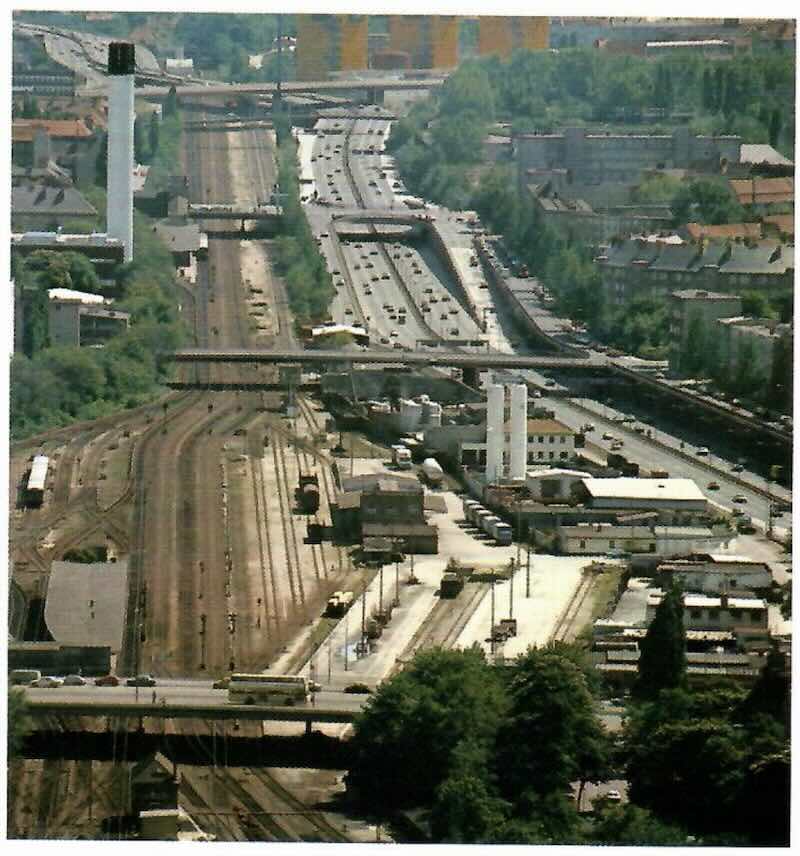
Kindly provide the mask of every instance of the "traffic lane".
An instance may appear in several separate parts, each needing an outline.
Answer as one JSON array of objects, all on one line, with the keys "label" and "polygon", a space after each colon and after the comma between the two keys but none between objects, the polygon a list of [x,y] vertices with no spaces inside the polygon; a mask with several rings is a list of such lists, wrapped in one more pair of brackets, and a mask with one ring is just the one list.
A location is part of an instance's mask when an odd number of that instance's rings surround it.
[{"label": "traffic lane", "polygon": [[[734,495],[741,494],[748,500],[743,506],[764,512],[766,508],[766,499],[748,488],[744,488],[728,478],[724,472],[712,472],[699,465],[694,464],[685,458],[647,440],[647,438],[637,434],[622,434],[619,424],[598,415],[587,417],[586,413],[564,400],[544,397],[540,400],[556,413],[557,418],[577,431],[588,421],[595,423],[595,429],[592,433],[590,442],[608,452],[611,448],[612,440],[602,440],[602,434],[608,432],[624,442],[619,453],[636,461],[648,469],[669,471],[671,477],[681,476],[693,479],[709,498],[722,504],[729,503],[732,508],[737,506],[731,501]],[[707,485],[712,481],[720,484],[720,491],[708,491]]]}]

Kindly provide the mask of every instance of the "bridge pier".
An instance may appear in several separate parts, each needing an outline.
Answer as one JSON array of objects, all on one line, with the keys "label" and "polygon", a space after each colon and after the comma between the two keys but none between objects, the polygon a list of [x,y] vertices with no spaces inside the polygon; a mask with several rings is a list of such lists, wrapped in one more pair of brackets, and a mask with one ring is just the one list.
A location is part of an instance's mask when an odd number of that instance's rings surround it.
[{"label": "bridge pier", "polygon": [[462,379],[464,384],[472,388],[477,389],[479,384],[479,369],[476,367],[471,367],[465,366],[462,370]]}]

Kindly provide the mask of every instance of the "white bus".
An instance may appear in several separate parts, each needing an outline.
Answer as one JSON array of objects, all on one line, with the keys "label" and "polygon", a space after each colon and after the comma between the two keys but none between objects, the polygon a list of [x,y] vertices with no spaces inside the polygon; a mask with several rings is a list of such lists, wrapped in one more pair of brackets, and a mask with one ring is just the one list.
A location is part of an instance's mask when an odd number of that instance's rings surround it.
[{"label": "white bus", "polygon": [[310,694],[319,690],[319,685],[302,676],[280,675],[260,674],[232,674],[228,687],[228,701],[233,704],[291,705],[308,701]]}]

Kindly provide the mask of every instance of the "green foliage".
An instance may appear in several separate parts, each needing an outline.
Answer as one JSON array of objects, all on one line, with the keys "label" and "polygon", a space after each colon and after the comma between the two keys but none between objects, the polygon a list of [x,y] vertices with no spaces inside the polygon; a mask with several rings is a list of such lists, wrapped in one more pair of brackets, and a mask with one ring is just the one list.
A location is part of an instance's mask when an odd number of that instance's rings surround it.
[{"label": "green foliage", "polygon": [[705,224],[715,225],[727,223],[743,222],[747,218],[744,210],[735,198],[727,185],[720,181],[709,179],[699,179],[687,185],[683,184],[673,198],[671,206],[675,223],[699,222]]},{"label": "green foliage", "polygon": [[686,664],[686,645],[683,621],[683,595],[679,588],[672,586],[665,594],[641,644],[641,653],[638,665],[638,678],[635,690],[640,697],[651,698],[657,696],[662,689],[672,689],[682,686],[685,680]]},{"label": "green foliage", "polygon": [[[454,651],[432,650],[419,653],[410,666],[391,680],[381,685],[356,721],[353,742],[353,760],[348,780],[368,802],[376,802],[387,811],[398,807],[430,804],[440,786],[451,774],[465,776],[474,764],[485,766],[498,727],[507,705],[502,685],[479,651]],[[447,806],[449,798],[446,790],[442,796],[440,820],[452,816]],[[470,765],[463,756],[456,756],[459,745],[467,742],[470,746]]]},{"label": "green foliage", "polygon": [[639,204],[656,203],[661,203],[670,204],[683,186],[682,181],[669,175],[657,174],[646,178],[632,192],[632,201]]},{"label": "green foliage", "polygon": [[687,834],[678,827],[665,824],[656,818],[653,813],[629,803],[624,805],[616,805],[601,802],[595,809],[595,816],[592,829],[592,837],[593,843],[604,845],[627,846],[678,846],[687,844]]},{"label": "green foliage", "polygon": [[25,738],[31,729],[31,720],[24,692],[20,689],[9,689],[8,696],[7,721],[8,727],[8,758],[12,759],[20,755],[23,747]]},{"label": "green foliage", "polygon": [[195,69],[214,69],[231,62],[240,52],[259,53],[269,49],[277,33],[277,16],[272,14],[248,14],[236,13],[208,14],[182,14],[176,26],[176,36],[184,43],[186,55],[194,60]]},{"label": "green foliage", "polygon": [[281,233],[273,242],[273,256],[277,272],[285,278],[291,308],[298,319],[320,320],[328,316],[330,304],[335,292],[332,281],[309,226],[300,202],[295,145],[291,135],[283,136],[278,152],[278,174],[283,210]]}]

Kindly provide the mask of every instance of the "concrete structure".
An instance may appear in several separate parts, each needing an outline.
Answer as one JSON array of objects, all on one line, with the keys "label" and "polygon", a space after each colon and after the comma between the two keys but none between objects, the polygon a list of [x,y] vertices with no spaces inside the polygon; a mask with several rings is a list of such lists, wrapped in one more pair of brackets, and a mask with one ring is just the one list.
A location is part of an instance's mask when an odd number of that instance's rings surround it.
[{"label": "concrete structure", "polygon": [[487,386],[487,412],[486,439],[483,445],[485,452],[485,475],[487,483],[493,483],[499,481],[503,475],[503,456],[505,412],[505,390],[501,384],[492,383]]},{"label": "concrete structure", "polygon": [[689,289],[674,292],[669,295],[670,323],[671,342],[677,363],[674,367],[680,370],[682,357],[687,347],[689,337],[694,336],[701,332],[705,335],[718,335],[715,324],[718,319],[738,316],[741,312],[741,298],[735,295],[718,293],[695,289]]},{"label": "concrete structure", "polygon": [[98,295],[66,289],[50,289],[48,293],[48,332],[51,345],[82,346],[97,346],[129,328],[131,318],[128,313],[111,309],[112,301]]},{"label": "concrete structure", "polygon": [[767,592],[772,585],[772,575],[768,565],[764,562],[742,556],[725,554],[695,554],[684,560],[661,563],[657,569],[657,578],[661,579],[665,588],[672,582],[679,582],[684,591],[688,591],[715,595],[730,594],[741,591]]},{"label": "concrete structure", "polygon": [[698,551],[719,546],[719,540],[710,529],[703,527],[690,527],[618,525],[610,523],[580,523],[576,525],[559,526],[557,532],[559,547],[562,553],[593,555],[620,552],[628,554],[650,553],[659,555],[686,556]]},{"label": "concrete structure", "polygon": [[397,53],[407,54],[412,68],[446,69],[455,67],[458,62],[458,19],[454,16],[416,15],[391,15],[389,19],[389,51]]},{"label": "concrete structure", "polygon": [[550,469],[528,469],[526,476],[526,486],[532,497],[541,502],[567,502],[574,501],[574,487],[581,484],[583,479],[591,477],[589,473],[577,470],[556,468]]},{"label": "concrete structure", "polygon": [[[767,650],[769,641],[767,602],[761,598],[743,597],[730,597],[724,594],[718,597],[691,593],[684,595],[684,626],[689,630],[717,630],[734,632],[739,649],[747,651]],[[663,598],[663,593],[648,595],[646,620],[648,624],[652,621],[658,606]]]},{"label": "concrete structure", "polygon": [[528,461],[528,420],[527,413],[528,393],[527,386],[523,384],[515,384],[510,387],[510,457],[509,478],[516,480],[524,480]]},{"label": "concrete structure", "polygon": [[549,48],[550,34],[550,19],[546,17],[516,16],[502,16],[481,15],[478,19],[478,54],[482,56],[495,55],[507,60],[515,50],[545,50]]},{"label": "concrete structure", "polygon": [[593,133],[582,127],[568,127],[561,133],[526,133],[514,137],[515,155],[520,177],[525,177],[530,169],[544,171],[558,169],[567,170],[570,181],[589,184],[610,181],[618,183],[637,183],[645,171],[655,169],[700,169],[716,172],[726,163],[739,163],[741,138],[737,136],[691,136],[688,127],[677,128],[670,134],[613,134],[606,132]]},{"label": "concrete structure", "polygon": [[[564,461],[572,457],[575,449],[575,432],[567,426],[557,420],[549,418],[527,419],[527,465]],[[459,464],[467,466],[483,466],[487,468],[492,455],[498,455],[498,448],[490,449],[489,441],[490,434],[488,423],[483,437],[474,437],[477,432],[472,426],[462,426],[463,439],[459,443]],[[503,427],[503,439],[499,445],[501,457],[499,466],[502,478],[510,461],[510,450],[512,439],[511,425],[507,422]],[[491,416],[492,410],[487,408],[487,419]]]},{"label": "concrete structure", "polygon": [[107,231],[109,236],[120,240],[124,248],[124,262],[130,262],[133,258],[133,177],[134,155],[134,88],[135,54],[134,45],[130,43],[110,43],[108,54],[108,74],[110,78],[108,137]]},{"label": "concrete structure", "polygon": [[649,479],[625,477],[618,478],[585,478],[581,483],[587,504],[594,509],[608,509],[644,511],[649,510],[658,511],[665,510],[685,512],[705,512],[707,508],[707,499],[692,479],[684,478]]}]

